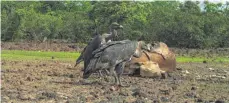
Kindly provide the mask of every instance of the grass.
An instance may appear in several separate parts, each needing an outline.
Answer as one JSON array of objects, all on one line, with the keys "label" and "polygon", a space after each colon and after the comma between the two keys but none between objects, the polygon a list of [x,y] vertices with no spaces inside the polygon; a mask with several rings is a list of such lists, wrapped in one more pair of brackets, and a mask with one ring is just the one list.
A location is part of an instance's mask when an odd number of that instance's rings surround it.
[{"label": "grass", "polygon": [[79,57],[80,53],[78,52],[49,52],[45,51],[47,52],[37,51],[30,51],[14,50],[2,50],[1,54],[1,58],[3,59],[10,60],[52,60],[54,57],[54,60],[74,60]]},{"label": "grass", "polygon": [[229,58],[225,57],[214,57],[210,58],[204,57],[195,57],[183,56],[179,56],[176,58],[177,62],[204,62],[202,61],[211,62],[229,62]]},{"label": "grass", "polygon": [[[77,59],[75,58],[78,58],[80,54],[79,52],[47,52],[35,51],[31,51],[13,50],[2,50],[2,51],[1,55],[2,59],[11,60],[53,60],[52,57],[54,57],[54,60],[64,60],[73,61]],[[205,61],[210,62],[229,62],[229,58],[225,57],[205,58],[207,57],[194,57],[182,56],[178,56],[177,58],[177,62],[201,62]]]}]

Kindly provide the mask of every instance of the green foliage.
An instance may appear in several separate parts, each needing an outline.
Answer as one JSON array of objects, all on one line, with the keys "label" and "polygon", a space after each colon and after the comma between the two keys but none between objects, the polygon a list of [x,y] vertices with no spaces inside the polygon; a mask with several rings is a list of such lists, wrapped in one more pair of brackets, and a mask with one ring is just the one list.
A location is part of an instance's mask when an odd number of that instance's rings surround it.
[{"label": "green foliage", "polygon": [[21,20],[21,24],[18,29],[18,34],[22,37],[20,38],[31,40],[37,40],[41,41],[45,38],[43,37],[51,38],[55,38],[57,33],[60,32],[61,26],[62,23],[61,18],[54,16],[50,14],[40,14],[36,13],[34,9],[33,10],[32,8],[24,12],[24,9],[19,9],[17,12],[17,13],[24,18]]},{"label": "green foliage", "polygon": [[16,37],[17,39],[16,34],[17,36],[16,30],[17,32],[18,27],[20,24],[20,20],[19,16],[15,13],[16,9],[15,7],[16,3],[14,2],[2,2],[1,9],[2,9],[1,16],[2,14],[1,19],[1,26],[2,36],[1,34],[2,38],[0,39],[7,41],[13,41]]},{"label": "green foliage", "polygon": [[135,40],[140,39],[144,40],[148,42],[161,41],[166,43],[170,46],[176,47],[197,48],[206,48],[229,47],[229,21],[229,3],[224,4],[220,3],[216,4],[216,3],[205,2],[200,9],[200,2],[184,1],[186,2],[170,1],[139,2],[131,1],[54,1],[24,1],[20,2],[12,1],[2,1],[1,11],[2,36],[2,41],[31,40],[40,41],[44,41],[47,39],[59,39],[66,40],[69,42],[77,42],[84,43],[88,42],[95,32],[100,33],[109,32],[109,25],[115,21],[123,25],[124,27],[123,31],[118,31],[119,35],[118,40],[127,39]]}]

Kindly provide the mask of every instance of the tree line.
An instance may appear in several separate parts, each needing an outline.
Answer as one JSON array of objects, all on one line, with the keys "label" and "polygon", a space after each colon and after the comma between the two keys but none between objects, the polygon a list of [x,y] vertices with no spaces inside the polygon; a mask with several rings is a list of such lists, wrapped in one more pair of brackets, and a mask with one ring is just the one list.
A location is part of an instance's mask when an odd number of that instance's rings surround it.
[{"label": "tree line", "polygon": [[1,41],[27,41],[31,40],[36,41],[42,41],[56,39],[65,40],[69,42],[76,42],[87,43],[96,31],[99,33],[109,32],[109,25],[113,22],[117,22],[122,25],[123,25],[124,29],[119,31],[119,40],[124,39],[128,39],[135,40],[140,38],[148,42],[161,41],[173,47],[196,48],[214,48],[229,47],[229,1],[224,4],[220,3],[211,3],[206,1],[202,3],[195,1],[196,2],[190,1],[181,2],[175,1],[155,1],[153,2],[127,1],[50,1],[1,1]]}]

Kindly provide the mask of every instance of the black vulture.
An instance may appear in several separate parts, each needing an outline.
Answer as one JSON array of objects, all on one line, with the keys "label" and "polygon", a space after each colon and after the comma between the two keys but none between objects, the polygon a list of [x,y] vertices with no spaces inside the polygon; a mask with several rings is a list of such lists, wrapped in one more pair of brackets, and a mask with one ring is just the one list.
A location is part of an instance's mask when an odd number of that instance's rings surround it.
[{"label": "black vulture", "polygon": [[117,33],[117,29],[122,29],[123,27],[123,26],[115,22],[111,24],[110,27],[110,33],[108,34],[109,33],[104,33],[101,35],[99,34],[95,35],[95,36],[88,44],[84,49],[79,57],[76,61],[75,67],[76,66],[82,61],[84,61],[84,69],[86,68],[89,63],[92,56],[93,56],[92,53],[92,52],[98,48],[102,45],[106,43],[108,41],[112,39],[118,35]]},{"label": "black vulture", "polygon": [[108,43],[107,43],[93,52],[93,56],[88,67],[84,70],[83,77],[84,79],[88,78],[91,74],[99,70],[104,70],[108,69],[110,71],[110,75],[113,75],[115,79],[116,84],[119,85],[123,86],[120,80],[120,77],[122,73],[126,62],[131,60],[131,58],[132,56],[139,57],[141,56],[142,50],[141,50],[144,45],[145,47],[145,43],[141,41],[136,41],[125,40],[121,41],[112,41]]}]

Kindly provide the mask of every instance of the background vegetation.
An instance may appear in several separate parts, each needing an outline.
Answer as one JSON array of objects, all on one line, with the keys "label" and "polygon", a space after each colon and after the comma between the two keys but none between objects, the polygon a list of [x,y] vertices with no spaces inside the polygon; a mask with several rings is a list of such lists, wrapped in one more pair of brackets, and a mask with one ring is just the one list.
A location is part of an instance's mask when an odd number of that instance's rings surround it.
[{"label": "background vegetation", "polygon": [[110,23],[116,21],[124,26],[124,30],[120,31],[119,40],[124,39],[130,39],[134,40],[141,38],[146,41],[150,42],[157,41],[162,41],[173,47],[196,48],[206,48],[225,47],[229,47],[229,3],[223,4],[219,4],[204,2],[201,7],[199,2],[194,2],[188,1],[184,2],[168,1],[143,2],[119,1],[106,2],[88,1],[23,1],[19,2],[13,1],[1,1],[1,41],[43,41],[55,39],[60,39],[69,42],[78,42],[85,43],[92,37],[95,32],[101,33],[109,31],[108,27]]}]

